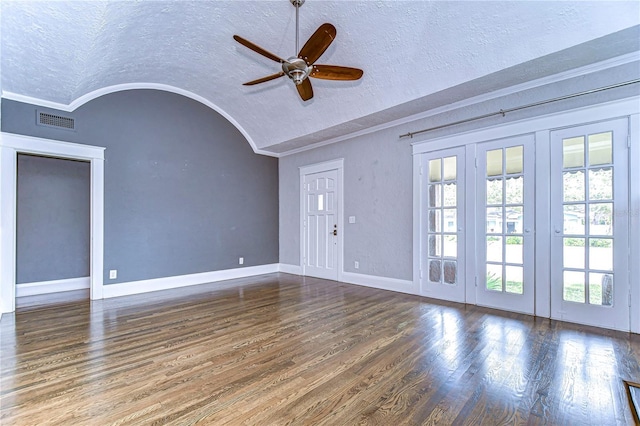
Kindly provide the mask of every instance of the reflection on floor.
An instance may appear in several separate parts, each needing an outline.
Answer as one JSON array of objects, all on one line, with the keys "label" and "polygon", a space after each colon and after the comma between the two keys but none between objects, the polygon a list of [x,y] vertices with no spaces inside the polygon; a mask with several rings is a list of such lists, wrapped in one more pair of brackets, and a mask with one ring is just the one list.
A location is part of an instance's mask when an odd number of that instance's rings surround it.
[{"label": "reflection on floor", "polygon": [[281,274],[269,275],[99,301],[88,301],[85,293],[79,300],[48,304],[21,302],[15,314],[4,314],[1,321],[1,424],[265,424],[476,424],[634,424],[623,380],[640,382],[640,336],[591,328],[526,316],[317,279]]}]

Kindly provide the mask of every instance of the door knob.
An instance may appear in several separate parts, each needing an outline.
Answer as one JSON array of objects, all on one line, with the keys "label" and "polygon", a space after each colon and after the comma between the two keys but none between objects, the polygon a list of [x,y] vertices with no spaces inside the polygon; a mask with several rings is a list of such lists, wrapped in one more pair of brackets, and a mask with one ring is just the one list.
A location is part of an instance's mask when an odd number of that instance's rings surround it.
[{"label": "door knob", "polygon": [[331,233],[332,235],[337,236],[337,229],[334,229]]}]

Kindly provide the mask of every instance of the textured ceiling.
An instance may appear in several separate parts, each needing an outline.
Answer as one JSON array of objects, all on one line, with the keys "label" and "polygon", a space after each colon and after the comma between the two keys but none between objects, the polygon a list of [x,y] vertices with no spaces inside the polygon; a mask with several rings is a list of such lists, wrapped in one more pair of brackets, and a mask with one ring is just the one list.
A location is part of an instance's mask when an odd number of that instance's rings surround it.
[{"label": "textured ceiling", "polygon": [[[312,79],[315,96],[311,101],[301,102],[291,81],[283,78],[248,88],[241,83],[277,72],[280,66],[233,41],[232,35],[239,35],[284,58],[295,54],[295,9],[288,0],[264,1],[0,1],[1,25],[1,88],[3,92],[67,105],[86,94],[110,86],[131,83],[154,83],[172,86],[204,98],[233,120],[261,151],[283,152],[378,124],[382,116],[409,115],[429,108],[430,96],[484,77],[498,74],[504,82],[540,77],[540,73],[517,65],[543,57],[554,58],[551,64],[537,63],[548,75],[572,65],[559,61],[553,53],[640,24],[640,1],[346,1],[307,0],[300,10],[300,46],[323,22],[331,22],[337,29],[337,39],[317,62],[363,68],[365,77],[353,83]],[[574,58],[577,66],[590,59]],[[472,97],[483,90],[476,87]]]}]

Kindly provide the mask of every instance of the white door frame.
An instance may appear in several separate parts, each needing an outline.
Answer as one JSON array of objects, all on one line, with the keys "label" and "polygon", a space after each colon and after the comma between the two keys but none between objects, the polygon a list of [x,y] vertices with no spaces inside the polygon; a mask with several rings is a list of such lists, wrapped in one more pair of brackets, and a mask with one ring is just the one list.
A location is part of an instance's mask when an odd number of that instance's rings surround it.
[{"label": "white door frame", "polygon": [[300,263],[302,275],[306,275],[306,268],[304,259],[306,243],[305,228],[305,203],[304,186],[305,176],[317,173],[333,170],[337,170],[337,183],[336,187],[338,192],[337,225],[338,225],[337,252],[337,277],[338,281],[343,281],[344,231],[343,208],[344,200],[344,192],[343,188],[344,174],[344,159],[341,158],[333,160],[299,167],[300,185],[299,184],[300,196]]},{"label": "white door frame", "polygon": [[104,152],[106,148],[0,132],[0,301],[0,312],[5,313],[15,311],[16,281],[16,250],[17,192],[17,153],[40,155],[87,161],[91,163],[91,178],[90,235],[90,299],[99,299],[103,298],[104,227]]},{"label": "white door frame", "polygon": [[[629,149],[631,145],[630,135],[624,133],[629,131],[629,116],[559,129],[551,132],[552,153],[551,158],[551,176],[557,179],[551,181],[551,216],[552,240],[550,254],[552,259],[556,259],[551,269],[551,318],[566,321],[628,332],[630,328],[631,312],[631,277],[629,273],[629,254],[631,250],[629,204]],[[564,258],[563,249],[563,239],[572,236],[585,239],[584,249],[589,261],[584,263],[583,268],[566,268],[587,273],[593,269],[600,269],[590,267],[593,260],[588,243],[589,238],[598,238],[586,227],[582,233],[565,233],[562,208],[564,204],[562,179],[564,169],[562,139],[574,136],[585,136],[601,132],[612,132],[612,153],[611,166],[606,164],[601,167],[613,167],[613,183],[611,200],[595,200],[587,197],[577,202],[587,206],[585,213],[585,222],[589,215],[588,207],[591,203],[606,202],[613,202],[614,210],[612,216],[614,229],[610,236],[601,236],[601,238],[610,238],[614,243],[611,273],[614,277],[614,299],[611,307],[592,304],[587,300],[583,303],[566,302],[563,297],[563,272],[565,267],[557,261]],[[587,161],[583,166],[588,174],[590,169],[590,165]],[[618,179],[621,174],[626,179]],[[589,281],[585,283],[588,289]]]}]

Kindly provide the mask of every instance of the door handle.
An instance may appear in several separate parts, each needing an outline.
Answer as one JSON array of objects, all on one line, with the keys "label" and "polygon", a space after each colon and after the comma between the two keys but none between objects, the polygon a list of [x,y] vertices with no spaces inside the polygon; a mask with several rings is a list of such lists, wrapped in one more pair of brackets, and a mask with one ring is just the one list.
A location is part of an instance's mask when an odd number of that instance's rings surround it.
[{"label": "door handle", "polygon": [[337,236],[337,231],[335,228],[331,233],[330,231],[330,235]]}]

